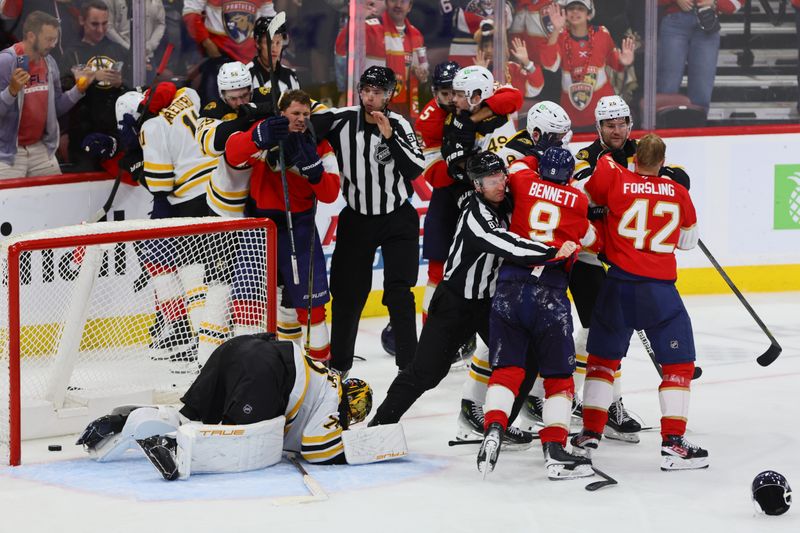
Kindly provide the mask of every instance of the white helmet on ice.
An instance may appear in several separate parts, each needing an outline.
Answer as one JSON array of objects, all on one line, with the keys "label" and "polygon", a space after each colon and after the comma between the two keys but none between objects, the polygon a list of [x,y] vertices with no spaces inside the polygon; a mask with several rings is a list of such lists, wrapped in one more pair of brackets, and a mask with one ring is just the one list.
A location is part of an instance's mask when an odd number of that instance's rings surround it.
[{"label": "white helmet on ice", "polygon": [[554,144],[554,141],[560,141],[564,144],[568,143],[571,137],[571,121],[565,110],[559,105],[550,101],[542,101],[530,108],[527,115],[526,128],[532,140],[534,139],[534,132],[538,129],[540,137],[540,142],[543,142],[549,146]]},{"label": "white helmet on ice", "polygon": [[225,63],[221,66],[217,76],[217,81],[220,97],[225,101],[225,96],[224,91],[246,88],[252,89],[252,77],[250,72],[244,64],[238,61]]},{"label": "white helmet on ice", "polygon": [[135,120],[138,120],[141,114],[139,109],[144,99],[144,94],[137,91],[128,91],[117,98],[115,105],[115,115],[118,123],[123,120],[124,114],[131,114]]},{"label": "white helmet on ice", "polygon": [[[487,68],[480,66],[474,65],[460,69],[456,74],[453,80],[453,91],[463,91],[472,109],[483,101],[491,97],[494,92],[494,79],[492,74]],[[480,90],[480,99],[477,103],[473,104],[471,98]]]}]

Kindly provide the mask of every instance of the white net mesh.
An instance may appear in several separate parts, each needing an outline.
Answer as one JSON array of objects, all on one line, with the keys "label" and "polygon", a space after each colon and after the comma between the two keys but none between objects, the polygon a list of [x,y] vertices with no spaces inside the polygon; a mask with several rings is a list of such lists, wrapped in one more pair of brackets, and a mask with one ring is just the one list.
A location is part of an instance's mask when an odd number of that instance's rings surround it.
[{"label": "white net mesh", "polygon": [[[78,432],[90,421],[120,404],[176,403],[215,347],[234,334],[274,331],[275,298],[274,293],[274,226],[269,222],[250,219],[226,220],[212,218],[114,222],[83,225],[18,236],[0,244],[2,283],[0,291],[0,392],[7,400],[0,402],[0,451],[13,462],[15,411],[20,406],[22,440]],[[19,362],[19,390],[14,374]]]}]

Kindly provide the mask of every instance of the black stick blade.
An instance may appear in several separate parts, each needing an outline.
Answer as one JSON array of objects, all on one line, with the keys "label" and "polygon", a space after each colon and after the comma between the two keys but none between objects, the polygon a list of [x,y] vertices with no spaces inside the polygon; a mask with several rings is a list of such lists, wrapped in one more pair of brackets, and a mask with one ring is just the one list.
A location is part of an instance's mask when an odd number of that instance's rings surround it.
[{"label": "black stick blade", "polygon": [[773,342],[767,350],[761,355],[757,359],[758,364],[765,367],[773,363],[782,352],[782,348],[777,342]]},{"label": "black stick blade", "polygon": [[604,472],[592,466],[592,470],[599,476],[603,478],[603,480],[590,483],[585,486],[585,490],[592,492],[597,490],[608,486],[617,485],[618,483],[616,480]]},{"label": "black stick blade", "polygon": [[696,366],[693,374],[692,380],[695,380],[701,377],[703,372],[702,368],[698,366]]}]

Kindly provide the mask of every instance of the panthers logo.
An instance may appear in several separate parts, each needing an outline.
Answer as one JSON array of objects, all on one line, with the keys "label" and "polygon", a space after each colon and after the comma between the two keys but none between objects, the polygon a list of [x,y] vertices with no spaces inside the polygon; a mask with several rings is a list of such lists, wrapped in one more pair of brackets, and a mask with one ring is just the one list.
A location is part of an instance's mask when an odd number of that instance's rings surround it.
[{"label": "panthers logo", "polygon": [[251,35],[255,20],[255,5],[249,2],[238,0],[240,1],[228,1],[223,3],[222,9],[223,21],[225,26],[226,32],[231,39],[238,44],[242,43],[248,39]]}]

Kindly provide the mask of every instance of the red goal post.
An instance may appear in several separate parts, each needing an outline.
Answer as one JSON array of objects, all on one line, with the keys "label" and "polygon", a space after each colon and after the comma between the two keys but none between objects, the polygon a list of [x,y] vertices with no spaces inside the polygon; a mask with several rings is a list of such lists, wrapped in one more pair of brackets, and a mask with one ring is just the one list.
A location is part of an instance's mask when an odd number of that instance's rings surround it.
[{"label": "red goal post", "polygon": [[0,395],[7,397],[0,400],[0,451],[11,465],[21,464],[21,440],[79,433],[88,422],[123,404],[176,403],[212,350],[232,335],[276,330],[276,227],[269,219],[228,219],[210,218],[139,220],[77,225],[19,235],[0,241]]}]

